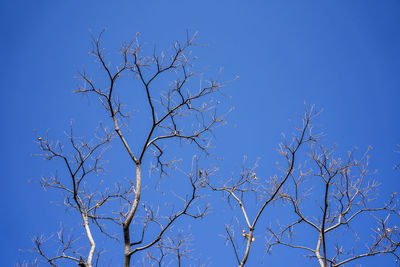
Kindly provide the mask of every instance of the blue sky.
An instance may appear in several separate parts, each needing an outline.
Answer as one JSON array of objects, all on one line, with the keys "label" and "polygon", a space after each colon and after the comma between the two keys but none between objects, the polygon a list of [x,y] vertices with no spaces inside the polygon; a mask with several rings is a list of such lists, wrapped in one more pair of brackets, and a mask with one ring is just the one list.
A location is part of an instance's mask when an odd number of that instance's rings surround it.
[{"label": "blue sky", "polygon": [[[228,172],[240,166],[243,155],[248,155],[250,162],[260,157],[259,173],[266,177],[273,175],[277,144],[281,141],[281,132],[291,132],[289,120],[303,111],[304,101],[324,110],[316,124],[327,134],[326,141],[337,144],[340,153],[357,146],[362,151],[372,144],[371,168],[379,170],[383,195],[398,188],[399,171],[393,171],[394,164],[400,161],[400,155],[393,152],[400,141],[400,126],[398,122],[400,111],[400,3],[396,1],[175,1],[1,1],[0,6],[1,41],[2,61],[1,67],[2,93],[1,103],[2,169],[0,203],[2,214],[0,266],[11,266],[18,258],[23,259],[30,256],[18,250],[31,248],[30,235],[57,230],[64,209],[50,203],[58,195],[53,192],[43,193],[37,184],[27,182],[54,171],[56,167],[31,155],[39,152],[35,144],[35,131],[42,133],[49,129],[55,139],[61,138],[71,119],[75,119],[75,127],[85,133],[98,121],[95,105],[72,93],[77,83],[74,78],[83,65],[94,66],[88,55],[90,47],[90,32],[96,34],[106,28],[104,39],[106,49],[110,54],[115,53],[122,42],[133,38],[137,32],[141,32],[141,40],[151,46],[166,47],[174,40],[183,40],[186,30],[199,33],[199,42],[208,46],[196,50],[200,66],[209,66],[209,76],[223,67],[222,79],[229,80],[237,75],[241,77],[228,86],[225,91],[230,97],[223,105],[236,107],[228,118],[229,125],[217,131],[215,154],[225,157],[221,169]],[[207,255],[214,267],[233,260],[231,248],[225,246],[221,238],[210,245],[199,237],[196,247],[201,255]],[[283,266],[281,255],[263,256],[263,247],[260,243],[248,266],[258,266],[262,260],[276,266]],[[224,231],[223,221],[209,218],[214,237]],[[383,265],[391,267],[391,259],[382,258]],[[229,208],[225,212],[229,218]]]}]

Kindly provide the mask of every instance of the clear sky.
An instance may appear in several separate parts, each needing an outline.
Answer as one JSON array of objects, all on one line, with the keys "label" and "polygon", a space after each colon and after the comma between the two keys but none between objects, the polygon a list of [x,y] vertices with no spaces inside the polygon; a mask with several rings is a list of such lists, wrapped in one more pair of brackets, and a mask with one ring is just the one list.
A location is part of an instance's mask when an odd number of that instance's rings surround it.
[{"label": "clear sky", "polygon": [[[71,119],[83,132],[91,130],[84,128],[98,118],[93,116],[94,109],[87,106],[88,101],[71,93],[77,84],[74,78],[83,65],[92,64],[88,54],[90,47],[90,32],[97,34],[105,28],[105,47],[113,54],[124,40],[130,40],[140,31],[143,42],[165,48],[172,41],[184,38],[186,29],[199,32],[199,42],[208,46],[197,50],[200,66],[210,66],[210,74],[223,67],[222,79],[229,80],[237,75],[241,77],[226,88],[226,94],[231,96],[224,105],[236,107],[228,118],[229,126],[217,131],[216,154],[224,157],[223,170],[235,170],[241,163],[243,155],[247,155],[251,161],[261,157],[259,174],[268,177],[275,172],[273,166],[277,158],[276,149],[283,131],[290,129],[289,119],[294,119],[303,109],[304,101],[324,110],[317,123],[327,135],[327,141],[338,144],[338,151],[344,151],[357,147],[364,151],[370,144],[374,148],[371,154],[372,169],[378,169],[384,194],[392,190],[399,190],[400,173],[393,170],[394,164],[400,161],[400,155],[393,152],[400,141],[400,2],[395,0],[377,1],[362,0],[346,1],[221,1],[133,1],[93,1],[0,1],[1,67],[1,120],[2,152],[1,157],[2,175],[0,187],[1,227],[0,266],[12,266],[17,259],[23,259],[30,255],[19,251],[31,248],[30,235],[57,230],[63,208],[51,203],[57,194],[51,192],[43,193],[38,185],[27,181],[55,171],[55,167],[31,155],[38,152],[34,130],[42,133],[49,129],[55,138],[61,138]],[[222,238],[215,238],[215,242],[209,243],[200,236],[195,246],[200,255],[208,255],[213,266],[231,266],[234,262],[231,248],[225,246]],[[250,259],[249,266],[270,262],[272,266],[293,266],[290,258],[275,254],[263,256],[263,245],[259,244]],[[208,219],[210,232],[213,237],[224,231],[223,220]],[[382,258],[380,266],[391,266],[391,259]],[[229,217],[229,208],[225,212]]]}]

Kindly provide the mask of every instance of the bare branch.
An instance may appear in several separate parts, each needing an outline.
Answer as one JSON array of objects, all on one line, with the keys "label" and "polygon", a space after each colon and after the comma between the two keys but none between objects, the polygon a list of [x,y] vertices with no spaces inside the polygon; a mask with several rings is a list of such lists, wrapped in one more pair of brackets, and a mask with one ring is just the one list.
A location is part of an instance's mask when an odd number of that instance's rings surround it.
[{"label": "bare branch", "polygon": [[[212,185],[209,181],[205,180],[205,183],[214,191],[227,193],[227,202],[235,201],[240,208],[242,216],[246,224],[246,229],[242,229],[242,235],[246,238],[246,243],[242,257],[238,257],[238,249],[233,241],[233,235],[227,230],[228,237],[225,239],[229,240],[234,249],[235,254],[238,261],[238,266],[245,266],[250,253],[251,244],[255,241],[254,234],[257,224],[266,207],[277,199],[282,198],[281,190],[283,186],[292,175],[295,165],[296,155],[301,146],[307,143],[314,142],[318,138],[311,133],[312,128],[310,122],[317,115],[312,106],[310,110],[306,109],[302,121],[302,127],[295,127],[299,135],[295,135],[290,144],[285,141],[281,144],[279,152],[287,161],[287,168],[283,171],[284,175],[279,179],[276,177],[269,181],[269,187],[264,186],[255,172],[257,165],[256,163],[253,168],[243,168],[243,169],[238,179],[231,179],[221,187]],[[262,197],[262,204],[259,208],[255,216],[252,220],[249,219],[244,200],[245,195],[252,193],[259,197]],[[226,226],[226,229],[231,229],[231,226]]]}]

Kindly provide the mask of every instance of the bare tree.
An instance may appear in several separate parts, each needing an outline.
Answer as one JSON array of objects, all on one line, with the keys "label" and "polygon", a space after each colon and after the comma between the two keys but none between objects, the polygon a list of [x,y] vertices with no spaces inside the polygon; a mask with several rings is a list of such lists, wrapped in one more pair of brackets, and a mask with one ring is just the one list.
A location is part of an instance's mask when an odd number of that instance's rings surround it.
[{"label": "bare tree", "polygon": [[[214,129],[223,124],[226,111],[221,113],[218,105],[222,87],[228,84],[217,79],[205,82],[193,65],[196,59],[190,52],[195,45],[196,35],[187,37],[184,43],[175,42],[169,50],[144,56],[146,50],[140,43],[137,35],[134,41],[122,45],[118,64],[111,64],[104,52],[101,33],[97,38],[93,38],[91,54],[100,68],[100,79],[95,79],[84,70],[79,75],[79,88],[74,92],[99,100],[105,121],[99,124],[91,139],[76,136],[72,123],[65,142],[50,140],[49,134],[38,136],[37,140],[42,156],[60,167],[56,173],[42,178],[39,182],[44,189],[54,189],[62,192],[62,203],[73,215],[80,227],[76,229],[61,225],[59,231],[50,237],[37,236],[33,239],[35,251],[51,266],[59,266],[67,262],[84,267],[114,265],[135,266],[190,266],[204,266],[201,259],[192,256],[191,235],[186,233],[179,221],[185,218],[192,219],[204,218],[210,206],[203,199],[204,189],[223,194],[225,202],[231,206],[234,214],[230,223],[226,223],[224,239],[231,246],[238,266],[246,266],[253,245],[266,228],[267,252],[280,245],[305,251],[322,266],[337,266],[370,256],[389,254],[398,260],[399,233],[391,218],[400,216],[396,192],[381,206],[376,191],[379,185],[373,178],[375,174],[368,171],[368,151],[357,161],[352,151],[345,159],[334,157],[334,149],[322,145],[322,135],[314,133],[312,122],[318,114],[313,107],[306,107],[300,123],[294,125],[295,134],[287,139],[284,135],[278,150],[283,163],[278,165],[278,174],[264,178],[256,173],[258,162],[249,168],[245,162],[240,172],[227,179],[207,162]],[[117,160],[124,156],[129,160],[125,170],[129,172],[127,179],[118,174],[110,180],[105,157],[113,150],[124,151]],[[360,222],[371,223],[369,218],[379,223],[373,229],[374,237],[364,249],[354,247],[359,237],[357,229]],[[311,246],[308,238],[304,244],[297,239],[298,227],[309,228],[316,238]],[[123,259],[116,263],[102,256],[117,244]],[[271,217],[267,210],[279,205],[284,207],[288,214],[283,218]],[[146,120],[137,120],[129,115],[137,105],[144,107]],[[176,158],[177,150],[181,151],[185,143],[189,149]],[[352,233],[355,239],[350,242],[347,233]],[[169,186],[169,194],[164,194],[164,188]],[[131,104],[119,99],[132,100]],[[169,180],[163,184],[167,175]]]},{"label": "bare tree", "polygon": [[[279,153],[285,158],[287,165],[280,169],[283,175],[280,176],[276,175],[271,178],[263,179],[256,174],[257,163],[251,168],[247,167],[245,162],[240,174],[229,179],[221,185],[215,185],[209,180],[207,180],[208,176],[203,181],[214,191],[223,193],[227,203],[231,204],[231,206],[240,210],[239,214],[234,216],[233,220],[235,223],[226,224],[225,227],[226,232],[225,239],[232,246],[238,266],[244,266],[247,262],[252,244],[255,240],[254,233],[262,215],[264,214],[267,206],[279,199],[280,193],[287,180],[292,176],[300,148],[306,144],[311,142],[315,142],[318,135],[313,135],[311,122],[314,117],[318,115],[315,111],[313,107],[309,110],[306,109],[300,126],[295,126],[296,133],[292,138],[288,140],[284,137],[284,141],[280,144]],[[254,200],[258,200],[260,204],[256,209],[255,215],[250,218],[248,208],[250,206],[252,211],[254,208]],[[245,245],[241,248],[239,238],[245,238]],[[234,234],[240,232],[240,236]]]},{"label": "bare tree", "polygon": [[[321,267],[330,266],[340,266],[362,258],[385,254],[392,255],[397,262],[399,258],[400,234],[397,227],[394,223],[398,222],[400,209],[396,191],[384,203],[379,197],[378,192],[379,184],[376,179],[376,172],[369,171],[369,154],[370,148],[356,160],[356,151],[349,151],[345,157],[335,157],[335,147],[324,147],[321,142],[310,142],[307,151],[310,165],[305,163],[298,171],[290,173],[290,179],[285,190],[279,192],[279,198],[289,205],[293,213],[290,217],[292,221],[273,227],[269,226],[266,228],[269,235],[266,243],[269,252],[273,246],[281,245],[307,252],[309,257],[315,258]],[[308,233],[307,237],[302,239],[298,235],[299,229]],[[360,235],[364,231],[370,231],[371,236],[370,240],[365,239],[365,235]]]},{"label": "bare tree", "polygon": [[[97,266],[103,249],[98,247],[95,233],[101,233],[111,239],[123,239],[124,266],[131,266],[131,259],[135,255],[156,247],[173,251],[177,256],[178,264],[188,251],[182,248],[182,244],[167,236],[176,222],[182,217],[202,218],[206,213],[208,206],[199,203],[200,176],[198,170],[202,156],[208,156],[213,129],[224,123],[224,116],[217,113],[218,97],[221,88],[227,83],[221,83],[217,79],[205,82],[199,77],[200,73],[193,69],[194,58],[191,54],[191,48],[195,45],[196,35],[188,36],[184,43],[175,42],[169,50],[149,56],[142,55],[143,49],[137,37],[134,41],[123,45],[120,50],[121,63],[113,66],[107,61],[102,45],[102,32],[98,38],[93,38],[93,48],[90,54],[94,56],[109,82],[104,85],[100,85],[84,71],[78,76],[81,84],[75,92],[95,96],[100,102],[111,120],[111,129],[101,126],[96,131],[94,140],[85,140],[75,135],[72,126],[68,138],[70,151],[59,142],[53,142],[47,137],[38,137],[38,143],[44,157],[49,160],[60,160],[67,171],[67,175],[42,178],[41,183],[42,187],[60,190],[64,196],[64,205],[79,214],[85,237],[89,245],[88,251],[82,250],[82,241],[65,234],[63,229],[57,233],[58,249],[49,254],[45,248],[46,238],[38,237],[34,240],[36,251],[52,266],[58,266],[61,260],[70,260],[81,266]],[[142,199],[142,188],[150,183],[149,178],[143,175],[143,161],[154,163],[149,169],[158,171],[160,179],[168,174],[168,170],[181,172],[187,179],[187,191],[181,194],[175,193],[172,208],[161,210],[158,203],[148,198]],[[127,107],[120,101],[118,89],[119,80],[123,77],[131,78],[133,90],[143,90],[151,121],[146,129],[143,140],[139,140],[141,136],[127,138],[130,123]],[[111,146],[114,138],[118,139],[137,172],[125,181],[121,178],[112,188],[97,177],[104,175],[105,168],[102,157]],[[169,158],[167,144],[177,145],[181,143],[193,145],[201,152],[194,156],[190,171],[178,170],[177,160]],[[109,224],[115,224],[123,229],[122,238],[110,229]],[[138,239],[132,240],[134,230]],[[165,81],[165,76],[174,79]],[[160,83],[164,83],[160,91]],[[136,126],[144,128],[148,125]]]},{"label": "bare tree", "polygon": [[[291,139],[287,140],[284,135],[284,140],[279,147],[279,153],[283,158],[285,165],[277,167],[281,174],[266,179],[255,173],[258,162],[251,168],[244,164],[240,173],[218,185],[211,181],[211,176],[206,176],[205,183],[214,191],[223,193],[225,201],[232,207],[235,214],[231,223],[225,225],[225,241],[232,247],[238,266],[244,266],[248,259],[252,245],[255,241],[255,232],[257,228],[267,229],[267,252],[271,252],[272,248],[277,245],[282,245],[303,250],[311,253],[311,257],[316,258],[320,266],[339,266],[361,258],[383,254],[391,254],[398,260],[398,249],[400,245],[400,238],[397,226],[392,224],[399,218],[400,210],[396,191],[385,203],[379,205],[377,189],[380,183],[370,177],[376,174],[369,172],[368,167],[369,150],[358,160],[354,159],[354,152],[350,152],[345,160],[338,158],[334,158],[334,148],[325,148],[322,144],[322,134],[313,133],[312,120],[320,114],[312,107],[304,111],[302,122],[299,126],[294,125],[295,133]],[[284,218],[269,218],[271,226],[266,226],[258,223],[263,215],[268,218],[266,208],[273,204],[277,205],[288,204],[295,215],[289,214]],[[355,247],[361,235],[356,227],[360,222],[365,225],[369,222],[368,215],[374,219],[378,224],[372,231],[373,237],[363,250]],[[310,238],[305,225],[317,233],[315,242],[316,248],[308,246]],[[296,233],[307,232],[306,245],[296,242]],[[354,238],[351,248],[345,249],[345,245],[349,245],[348,234],[353,234]],[[328,242],[328,238],[333,236],[336,231],[339,237]],[[313,168],[308,166],[307,156],[313,164]],[[283,224],[279,223],[279,219],[289,222]],[[395,216],[395,220],[389,219]]]}]

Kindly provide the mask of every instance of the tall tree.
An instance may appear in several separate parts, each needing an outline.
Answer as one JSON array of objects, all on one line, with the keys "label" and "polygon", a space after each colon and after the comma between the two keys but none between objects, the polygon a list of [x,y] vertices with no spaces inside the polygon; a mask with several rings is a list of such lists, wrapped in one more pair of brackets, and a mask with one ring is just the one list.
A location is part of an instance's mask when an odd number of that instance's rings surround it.
[{"label": "tall tree", "polygon": [[[43,238],[36,238],[35,243],[38,253],[44,257],[49,264],[56,266],[63,260],[71,260],[82,266],[96,266],[102,250],[98,248],[94,231],[101,232],[108,238],[119,239],[118,234],[109,232],[107,224],[114,223],[122,228],[123,236],[124,267],[131,266],[132,257],[153,247],[166,248],[177,251],[178,263],[184,254],[179,248],[186,237],[174,243],[167,233],[181,217],[202,218],[206,213],[208,206],[200,203],[199,187],[203,176],[198,170],[201,159],[208,155],[213,129],[224,123],[224,115],[218,113],[218,95],[225,84],[217,80],[205,81],[198,77],[201,73],[194,69],[193,64],[196,58],[192,56],[190,49],[195,45],[196,35],[188,36],[184,43],[176,42],[166,51],[147,56],[143,55],[143,48],[137,37],[131,42],[121,46],[121,63],[113,66],[106,59],[102,45],[102,32],[98,38],[93,38],[93,48],[90,54],[94,56],[108,81],[104,86],[97,83],[85,70],[78,75],[82,85],[74,92],[96,97],[102,105],[111,124],[110,128],[102,125],[96,130],[95,139],[91,141],[75,136],[72,125],[68,137],[72,151],[69,155],[60,142],[51,142],[48,137],[38,137],[38,142],[45,158],[49,160],[61,160],[67,171],[68,177],[53,176],[41,179],[42,188],[53,188],[62,191],[65,197],[64,204],[80,215],[81,222],[89,247],[88,253],[84,254],[74,247],[74,240],[66,240],[62,229],[58,235],[60,248],[54,253],[47,253],[43,247]],[[148,168],[144,169],[144,162],[151,162],[150,170],[158,172],[161,179],[171,171],[176,171],[178,159],[171,158],[174,148],[182,143],[186,143],[198,149],[193,155],[191,169],[183,173],[186,178],[186,193],[163,199],[180,208],[158,208],[162,201],[142,196],[142,188],[149,185]],[[129,157],[131,163],[135,168],[135,174],[130,175],[126,181],[118,180],[113,189],[102,185],[102,181],[91,176],[102,175],[105,170],[103,156],[115,137],[126,152],[120,157]],[[150,123],[146,125],[130,125],[129,115],[119,96],[119,83],[123,76],[131,78],[131,90],[141,90],[145,93],[142,101],[146,102]],[[141,128],[143,133],[127,137],[131,128]],[[137,240],[133,240],[133,231],[140,234]],[[175,183],[183,181],[175,179]],[[166,81],[165,77],[172,78]]]},{"label": "tall tree", "polygon": [[[215,79],[205,82],[201,74],[194,66],[196,59],[191,53],[196,44],[196,35],[186,37],[184,42],[175,42],[169,49],[146,56],[146,48],[141,45],[138,36],[131,42],[122,45],[118,64],[111,64],[103,49],[102,34],[93,39],[91,54],[100,68],[100,74],[94,78],[84,70],[79,73],[79,86],[75,92],[100,101],[103,118],[91,140],[77,136],[72,123],[65,143],[51,141],[48,134],[38,137],[37,141],[44,159],[61,163],[61,169],[54,175],[44,177],[39,181],[44,189],[51,188],[62,192],[64,205],[75,214],[74,218],[83,228],[68,230],[64,224],[52,239],[38,236],[34,239],[35,251],[51,266],[59,266],[70,262],[86,267],[106,265],[109,258],[101,256],[116,245],[122,257],[109,265],[139,266],[158,266],[202,264],[191,256],[191,234],[185,232],[180,221],[186,217],[193,219],[203,218],[208,212],[209,205],[202,199],[207,194],[223,193],[223,202],[230,205],[233,219],[225,224],[225,241],[231,248],[238,266],[245,266],[248,262],[254,242],[265,243],[267,253],[278,245],[304,251],[321,266],[339,266],[372,256],[389,254],[397,261],[400,242],[398,228],[395,224],[400,214],[397,192],[393,193],[385,203],[378,200],[376,173],[368,171],[369,151],[357,158],[357,152],[350,152],[344,157],[335,156],[335,147],[324,146],[323,135],[314,132],[313,121],[319,114],[313,106],[306,107],[299,123],[294,124],[294,136],[284,138],[278,149],[282,159],[276,175],[264,177],[257,173],[258,162],[249,168],[245,162],[241,172],[225,179],[226,175],[218,172],[218,168],[209,159],[213,130],[224,123],[227,110],[220,110],[219,102],[225,97],[221,90],[227,83]],[[112,180],[106,168],[107,158],[113,150],[118,156],[111,161],[129,160],[123,168],[130,173],[127,178],[117,175]],[[372,239],[363,241],[367,246],[357,248],[360,231],[373,221],[379,224],[372,227]],[[272,217],[269,208],[280,206],[287,213],[284,218]],[[310,234],[303,243],[302,233]],[[137,109],[143,111],[144,115],[138,115]],[[132,119],[129,113],[136,111]]]}]

